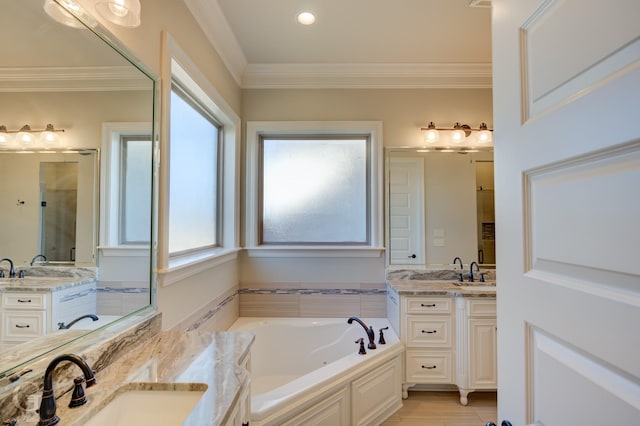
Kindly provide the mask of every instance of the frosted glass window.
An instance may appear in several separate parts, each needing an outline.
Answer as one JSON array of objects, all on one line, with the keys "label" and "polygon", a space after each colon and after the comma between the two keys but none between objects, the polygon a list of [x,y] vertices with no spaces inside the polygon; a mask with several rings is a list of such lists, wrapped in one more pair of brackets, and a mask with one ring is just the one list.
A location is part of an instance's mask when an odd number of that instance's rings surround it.
[{"label": "frosted glass window", "polygon": [[262,192],[261,221],[261,244],[368,244],[369,215],[368,140],[367,136],[347,137],[336,136],[332,138],[301,138],[291,139],[263,137],[261,141]]},{"label": "frosted glass window", "polygon": [[152,142],[149,136],[145,137],[135,136],[137,137],[121,137],[121,158],[122,164],[121,185],[120,244],[134,244],[149,243],[151,234],[151,206],[152,176],[149,172],[152,167]]},{"label": "frosted glass window", "polygon": [[221,129],[208,112],[179,88],[174,87],[171,94],[170,130],[169,241],[169,253],[174,254],[218,245],[218,148]]}]

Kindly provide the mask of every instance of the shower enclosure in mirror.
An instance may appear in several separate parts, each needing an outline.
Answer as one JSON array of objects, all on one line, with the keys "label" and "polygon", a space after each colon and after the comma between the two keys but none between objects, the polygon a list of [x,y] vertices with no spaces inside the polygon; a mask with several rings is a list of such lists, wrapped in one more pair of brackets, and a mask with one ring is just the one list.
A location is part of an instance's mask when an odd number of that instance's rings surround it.
[{"label": "shower enclosure in mirror", "polygon": [[[92,19],[90,10],[69,18],[75,25],[66,25],[52,18],[43,6],[59,8],[58,3],[39,0],[0,0],[0,32],[4,43],[0,68],[0,126],[7,128],[0,143],[0,221],[3,225],[0,235],[0,258],[12,259],[16,271],[24,271],[24,281],[0,277],[0,298],[13,297],[19,285],[35,294],[46,294],[38,315],[38,332],[26,337],[10,330],[20,316],[7,304],[0,303],[0,376],[26,362],[99,327],[151,306],[155,264],[153,214],[156,128],[157,77],[116,41],[115,37]],[[93,314],[100,319],[79,321],[69,330],[59,330],[49,301],[59,300],[66,282],[83,281],[87,304],[65,309],[67,325],[73,315]],[[39,143],[39,135],[52,123],[59,140]],[[28,124],[36,137],[28,145],[15,134]],[[51,291],[42,283],[55,282],[60,284]],[[0,269],[9,269],[9,261],[3,261]]]},{"label": "shower enclosure in mirror", "polygon": [[495,223],[493,197],[493,154],[490,150],[471,152],[452,152],[445,150],[422,150],[398,148],[386,149],[387,181],[387,195],[388,265],[436,266],[449,265],[456,256],[461,257],[465,263],[477,262],[487,266],[495,264]]}]

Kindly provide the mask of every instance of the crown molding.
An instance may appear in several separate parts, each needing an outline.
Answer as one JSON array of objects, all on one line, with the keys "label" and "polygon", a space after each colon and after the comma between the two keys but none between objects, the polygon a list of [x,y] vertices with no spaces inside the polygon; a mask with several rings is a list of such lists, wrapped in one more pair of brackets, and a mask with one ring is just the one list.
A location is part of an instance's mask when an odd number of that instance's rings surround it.
[{"label": "crown molding", "polygon": [[138,69],[130,66],[111,66],[107,67],[41,67],[35,68],[13,67],[6,67],[0,68],[0,92],[42,92],[65,91],[115,91],[148,90],[152,87],[149,78],[141,73]]},{"label": "crown molding", "polygon": [[492,72],[490,63],[455,64],[437,64],[250,64],[246,67],[242,82],[242,89],[290,88],[319,89],[338,88],[492,88]]},{"label": "crown molding", "polygon": [[183,0],[189,10],[209,41],[218,53],[229,72],[238,85],[241,86],[243,73],[247,65],[247,60],[241,47],[222,11],[217,0],[213,1],[209,0]]}]

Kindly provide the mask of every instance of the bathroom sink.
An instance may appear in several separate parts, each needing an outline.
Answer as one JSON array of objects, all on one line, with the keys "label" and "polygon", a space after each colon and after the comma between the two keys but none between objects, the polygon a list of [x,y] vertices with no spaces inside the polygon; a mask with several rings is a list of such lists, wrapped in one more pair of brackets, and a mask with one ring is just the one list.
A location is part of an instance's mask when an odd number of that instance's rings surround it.
[{"label": "bathroom sink", "polygon": [[171,384],[155,383],[151,384],[143,383],[132,383],[126,385],[115,393],[115,397],[95,415],[83,424],[87,426],[140,425],[146,424],[165,425],[182,425],[207,389],[207,385],[199,383],[179,383]]}]

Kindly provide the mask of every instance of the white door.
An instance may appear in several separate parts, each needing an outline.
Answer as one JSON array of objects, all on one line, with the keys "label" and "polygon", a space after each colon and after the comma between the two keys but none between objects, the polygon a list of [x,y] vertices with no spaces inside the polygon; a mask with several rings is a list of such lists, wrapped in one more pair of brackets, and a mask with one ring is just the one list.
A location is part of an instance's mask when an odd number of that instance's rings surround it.
[{"label": "white door", "polygon": [[389,157],[389,230],[390,265],[401,265],[405,264],[420,265],[425,263],[424,242],[424,209],[423,205],[424,191],[424,163],[422,158]]},{"label": "white door", "polygon": [[493,63],[498,294],[498,418],[510,420],[513,425],[640,425],[640,0],[493,0]]}]

